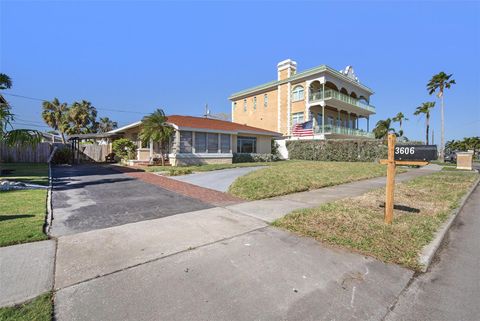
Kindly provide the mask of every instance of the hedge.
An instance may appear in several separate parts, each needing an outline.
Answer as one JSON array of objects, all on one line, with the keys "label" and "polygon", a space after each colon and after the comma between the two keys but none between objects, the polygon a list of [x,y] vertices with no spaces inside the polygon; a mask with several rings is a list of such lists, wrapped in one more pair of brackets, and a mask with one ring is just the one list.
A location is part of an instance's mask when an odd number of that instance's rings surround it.
[{"label": "hedge", "polygon": [[329,161],[367,162],[387,158],[387,147],[382,140],[297,140],[295,141],[287,141],[286,144],[289,154],[289,159],[306,160]]},{"label": "hedge", "polygon": [[255,162],[267,162],[278,161],[279,159],[280,158],[276,155],[272,154],[267,154],[247,153],[233,153],[232,163],[236,163]]}]

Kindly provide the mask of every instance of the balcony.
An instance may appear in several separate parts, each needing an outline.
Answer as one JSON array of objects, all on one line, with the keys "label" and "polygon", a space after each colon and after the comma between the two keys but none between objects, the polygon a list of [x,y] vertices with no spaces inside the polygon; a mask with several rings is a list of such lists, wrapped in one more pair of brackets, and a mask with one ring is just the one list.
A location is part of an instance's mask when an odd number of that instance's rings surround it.
[{"label": "balcony", "polygon": [[[325,97],[323,97],[323,92],[321,91],[310,92],[309,99],[309,103],[314,103],[319,102],[323,100],[329,100],[336,101],[340,103],[339,105],[333,104],[332,105],[337,108],[348,109],[349,106],[355,106],[351,111],[361,114],[365,113],[368,114],[375,114],[375,107],[363,101],[349,96],[334,90],[329,89],[325,91]],[[357,110],[358,107],[361,110]]]},{"label": "balcony", "polygon": [[322,127],[320,124],[319,126],[315,126],[314,131],[315,134],[320,134],[324,133],[326,135],[332,135],[351,136],[369,138],[375,138],[374,134],[372,132],[368,132],[363,130],[344,127],[331,125],[325,125],[323,130],[322,132]]}]

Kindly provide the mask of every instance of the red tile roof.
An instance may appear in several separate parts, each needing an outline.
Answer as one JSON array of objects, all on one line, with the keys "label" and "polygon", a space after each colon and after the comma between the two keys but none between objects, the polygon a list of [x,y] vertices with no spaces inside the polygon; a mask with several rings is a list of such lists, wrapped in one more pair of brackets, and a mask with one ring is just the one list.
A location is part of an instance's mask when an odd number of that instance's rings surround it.
[{"label": "red tile roof", "polygon": [[263,129],[255,127],[245,125],[233,122],[202,117],[185,116],[177,115],[167,116],[167,123],[175,125],[181,129],[183,128],[202,129],[206,129],[222,131],[258,134],[270,135],[275,136],[281,136],[281,134],[276,132]]}]

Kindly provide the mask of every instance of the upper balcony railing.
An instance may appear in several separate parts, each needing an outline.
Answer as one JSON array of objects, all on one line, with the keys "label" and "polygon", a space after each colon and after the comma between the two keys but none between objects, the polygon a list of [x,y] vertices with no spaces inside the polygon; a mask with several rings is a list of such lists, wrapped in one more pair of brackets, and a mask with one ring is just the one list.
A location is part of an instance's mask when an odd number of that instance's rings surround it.
[{"label": "upper balcony railing", "polygon": [[322,100],[331,98],[339,100],[358,107],[375,113],[375,107],[363,101],[349,96],[334,90],[329,89],[325,91],[325,99],[323,96],[323,92],[321,91],[311,92],[309,96],[309,102],[314,102]]},{"label": "upper balcony railing", "polygon": [[344,135],[361,137],[370,138],[375,138],[374,134],[372,132],[368,132],[360,129],[356,129],[339,126],[331,125],[325,125],[323,129],[321,125],[317,126],[315,126],[314,131],[317,134],[323,133],[328,134],[337,134]]}]

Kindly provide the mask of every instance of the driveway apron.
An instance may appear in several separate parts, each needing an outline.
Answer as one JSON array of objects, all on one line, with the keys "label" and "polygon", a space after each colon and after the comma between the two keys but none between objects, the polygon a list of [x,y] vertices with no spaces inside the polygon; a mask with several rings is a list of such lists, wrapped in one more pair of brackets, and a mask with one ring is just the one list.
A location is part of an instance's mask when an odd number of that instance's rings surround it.
[{"label": "driveway apron", "polygon": [[53,168],[54,187],[52,200],[53,212],[53,220],[51,232],[52,236],[58,236],[99,229],[152,219],[209,208],[214,206],[201,201],[142,181],[116,171],[106,166],[94,165],[78,165],[76,166],[58,166]]}]

